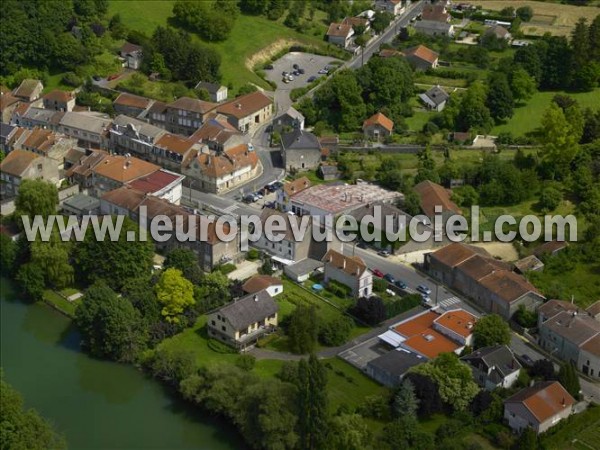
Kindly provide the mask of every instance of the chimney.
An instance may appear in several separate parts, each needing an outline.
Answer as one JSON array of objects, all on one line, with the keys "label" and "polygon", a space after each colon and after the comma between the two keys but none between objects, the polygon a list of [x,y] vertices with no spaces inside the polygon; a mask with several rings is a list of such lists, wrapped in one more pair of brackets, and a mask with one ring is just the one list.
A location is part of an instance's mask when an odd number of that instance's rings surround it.
[{"label": "chimney", "polygon": [[345,269],[346,267],[346,258],[343,258],[342,269]]},{"label": "chimney", "polygon": [[258,295],[255,294],[253,298],[255,302],[258,302],[259,298],[258,300]]},{"label": "chimney", "polygon": [[561,405],[562,403],[563,408],[564,407],[566,406],[566,402],[564,396],[562,399]]},{"label": "chimney", "polygon": [[235,105],[237,109],[241,110],[242,109],[242,105],[239,103],[238,103]]}]

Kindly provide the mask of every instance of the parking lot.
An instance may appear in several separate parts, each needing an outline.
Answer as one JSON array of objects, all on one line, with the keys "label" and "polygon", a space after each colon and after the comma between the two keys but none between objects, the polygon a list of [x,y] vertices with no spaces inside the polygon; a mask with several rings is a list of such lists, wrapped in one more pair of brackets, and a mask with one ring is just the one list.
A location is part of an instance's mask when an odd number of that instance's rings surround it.
[{"label": "parking lot", "polygon": [[[336,64],[341,61],[329,56],[323,56],[299,52],[290,52],[285,55],[273,63],[273,69],[265,70],[267,79],[276,83],[277,87],[276,96],[275,100],[277,105],[278,113],[287,110],[292,103],[288,95],[292,89],[304,87],[309,84],[308,80],[312,77],[321,77],[326,75],[317,73],[332,63]],[[288,83],[284,83],[282,73],[284,72],[293,73],[295,64],[306,72],[297,76],[293,76],[294,79]]]}]

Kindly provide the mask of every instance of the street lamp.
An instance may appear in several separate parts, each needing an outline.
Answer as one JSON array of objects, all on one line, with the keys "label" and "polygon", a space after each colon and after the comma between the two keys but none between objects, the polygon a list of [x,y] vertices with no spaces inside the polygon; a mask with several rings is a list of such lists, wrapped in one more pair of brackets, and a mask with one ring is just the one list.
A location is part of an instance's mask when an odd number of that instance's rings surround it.
[{"label": "street lamp", "polygon": [[190,181],[189,190],[189,201],[191,205],[192,203],[192,190],[193,184],[198,180],[193,179]]}]

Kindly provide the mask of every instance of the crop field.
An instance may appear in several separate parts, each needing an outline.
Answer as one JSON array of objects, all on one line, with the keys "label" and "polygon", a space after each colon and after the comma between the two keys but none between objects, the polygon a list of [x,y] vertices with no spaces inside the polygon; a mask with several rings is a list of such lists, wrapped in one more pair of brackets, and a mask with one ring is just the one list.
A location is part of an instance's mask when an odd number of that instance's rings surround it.
[{"label": "crop field", "polygon": [[522,23],[521,30],[528,35],[535,35],[540,36],[549,31],[552,35],[569,35],[580,17],[584,17],[591,21],[596,15],[600,14],[600,8],[592,6],[579,6],[567,5],[551,2],[508,0],[499,1],[497,0],[475,0],[469,3],[483,6],[483,8],[498,11],[510,6],[517,8],[521,6],[531,6],[534,12],[534,16],[530,23]]}]

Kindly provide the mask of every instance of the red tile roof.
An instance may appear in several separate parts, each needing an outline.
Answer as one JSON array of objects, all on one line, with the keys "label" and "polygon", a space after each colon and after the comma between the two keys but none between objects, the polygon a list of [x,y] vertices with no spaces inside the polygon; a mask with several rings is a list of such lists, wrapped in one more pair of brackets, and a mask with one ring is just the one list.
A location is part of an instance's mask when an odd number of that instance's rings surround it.
[{"label": "red tile roof", "polygon": [[234,99],[217,107],[217,112],[223,114],[235,117],[235,118],[240,119],[244,118],[259,111],[273,103],[271,99],[260,91],[256,91]]},{"label": "red tile roof", "polygon": [[428,20],[440,22],[448,22],[450,19],[450,14],[446,10],[445,5],[426,5],[422,12],[422,20]]},{"label": "red tile roof", "polygon": [[329,265],[341,270],[354,277],[360,277],[367,270],[367,266],[361,258],[357,256],[346,256],[332,249],[330,249],[321,260],[327,265]]},{"label": "red tile roof", "polygon": [[152,100],[148,98],[127,93],[122,93],[115,99],[114,104],[117,105],[121,105],[127,107],[142,109],[146,109],[152,102]]},{"label": "red tile roof", "polygon": [[73,99],[73,95],[71,92],[59,90],[54,90],[43,96],[43,99],[47,100],[66,103]]},{"label": "red tile roof", "polygon": [[331,23],[327,32],[327,36],[340,37],[347,37],[351,34],[353,30],[352,25],[348,24],[340,23]]},{"label": "red tile roof", "polygon": [[0,171],[17,177],[21,177],[24,171],[29,168],[33,161],[41,156],[29,151],[18,149],[10,152],[4,159],[0,165]]},{"label": "red tile roof", "polygon": [[440,353],[456,351],[460,346],[433,328],[434,321],[441,316],[435,312],[429,311],[425,313],[410,319],[396,326],[394,330],[406,338],[403,345],[429,358],[436,358]]},{"label": "red tile roof", "polygon": [[217,105],[217,104],[201,100],[191,98],[187,97],[181,97],[173,102],[172,102],[167,105],[169,108],[173,108],[188,111],[197,112],[195,113],[205,114],[213,110]]},{"label": "red tile roof", "polygon": [[193,140],[172,134],[164,134],[155,144],[156,146],[181,155],[185,154],[193,147],[195,143]]},{"label": "red tile roof", "polygon": [[435,323],[448,329],[466,338],[472,334],[474,326],[478,319],[475,316],[464,310],[454,310],[448,311],[433,321],[436,322]]},{"label": "red tile roof", "polygon": [[200,166],[200,170],[210,177],[217,178],[231,173],[244,167],[250,166],[253,168],[258,164],[258,157],[255,151],[248,151],[246,143],[227,150],[221,154],[216,155],[212,154],[202,153],[198,154],[196,159]]},{"label": "red tile roof", "polygon": [[311,186],[310,180],[306,177],[300,177],[300,178],[284,184],[283,187],[284,192],[289,196],[291,196]]},{"label": "red tile roof", "polygon": [[462,213],[460,209],[451,199],[451,191],[446,189],[440,185],[427,180],[425,180],[414,186],[415,192],[419,195],[421,208],[426,215],[431,218],[435,215],[435,206],[442,206],[441,212],[449,211],[458,214]]},{"label": "red tile roof", "polygon": [[544,422],[574,404],[575,400],[558,381],[545,381],[524,389],[518,392],[506,400],[504,404],[519,403],[526,407],[540,423]]},{"label": "red tile roof", "polygon": [[160,170],[149,175],[137,179],[129,183],[129,186],[145,193],[152,193],[157,192],[167,187],[182,176],[165,170]]},{"label": "red tile roof", "polygon": [[160,170],[160,167],[149,162],[133,157],[128,157],[117,155],[104,156],[106,157],[92,169],[96,174],[122,183],[126,183],[145,176]]},{"label": "red tile roof", "polygon": [[255,275],[246,281],[242,286],[243,291],[250,294],[259,292],[269,287],[277,285],[282,285],[282,280],[271,276],[265,275]]},{"label": "red tile roof", "polygon": [[437,53],[422,45],[420,45],[403,51],[403,55],[415,57],[425,61],[431,64],[435,63],[439,56]]},{"label": "red tile roof", "polygon": [[363,122],[363,129],[369,126],[378,125],[382,127],[390,132],[392,132],[395,123],[380,112],[378,112]]}]

